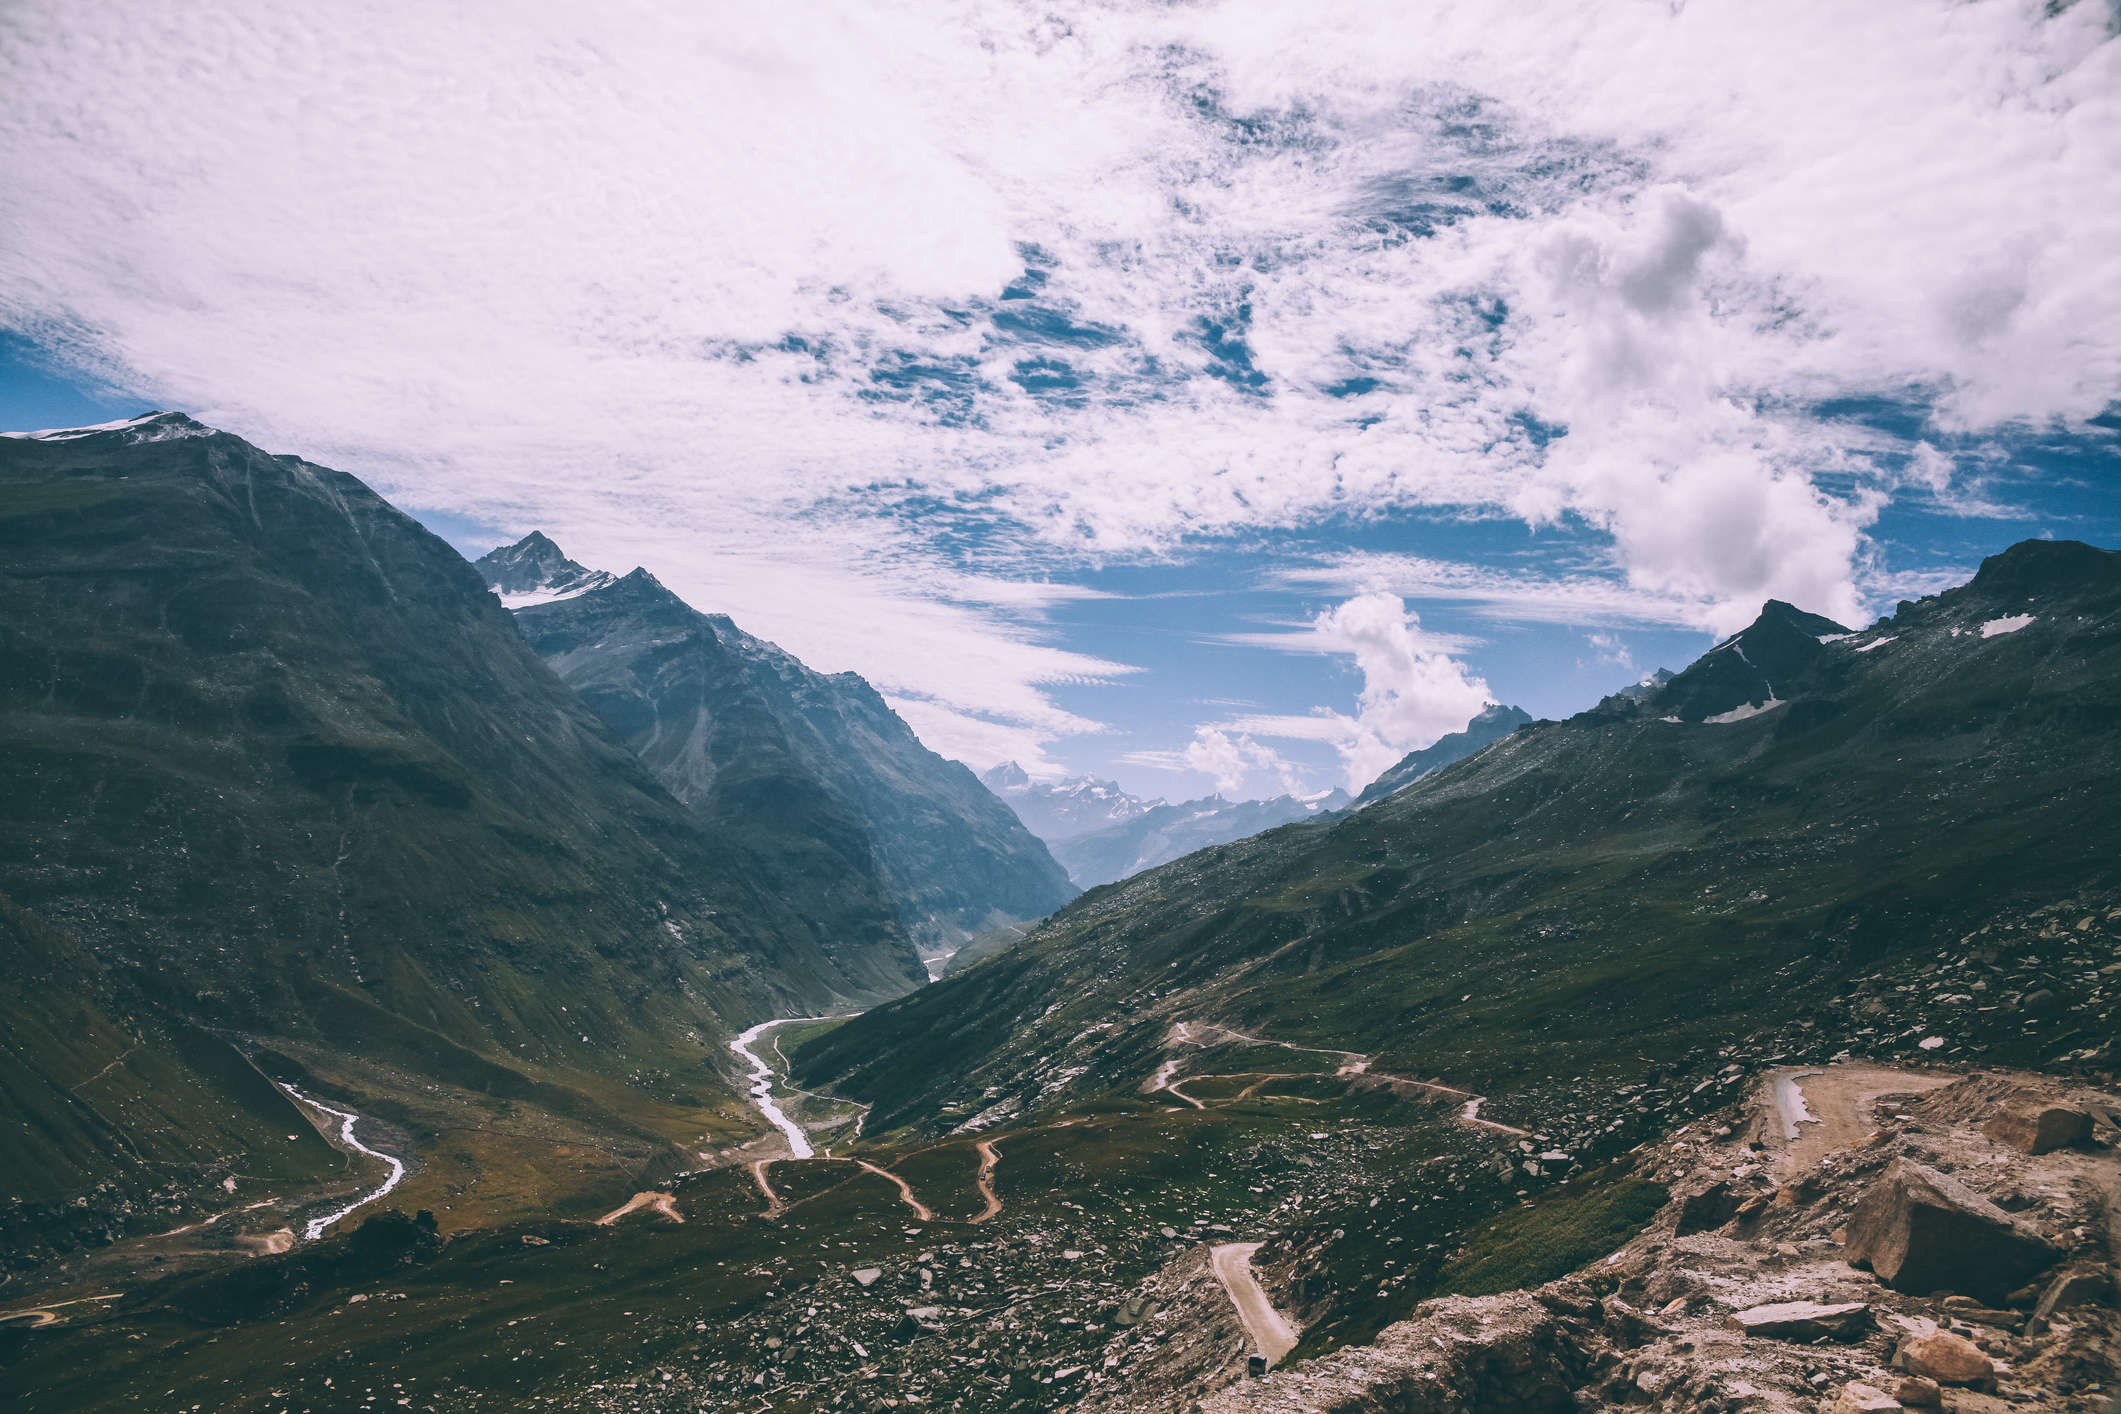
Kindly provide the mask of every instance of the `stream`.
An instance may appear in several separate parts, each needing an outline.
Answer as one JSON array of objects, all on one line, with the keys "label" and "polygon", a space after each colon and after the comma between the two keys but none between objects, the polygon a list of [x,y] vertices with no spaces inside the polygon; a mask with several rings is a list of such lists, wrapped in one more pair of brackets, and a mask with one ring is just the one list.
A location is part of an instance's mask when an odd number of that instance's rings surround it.
[{"label": "stream", "polygon": [[360,1153],[383,1161],[390,1167],[390,1174],[377,1189],[324,1216],[308,1221],[305,1226],[305,1240],[316,1240],[335,1223],[357,1210],[387,1195],[402,1181],[407,1171],[405,1163],[396,1157],[370,1147],[356,1137],[355,1128],[359,1115],[324,1103],[301,1093],[295,1087],[281,1083],[280,1088],[298,1102],[338,1118],[341,1122],[339,1134],[342,1141]]}]

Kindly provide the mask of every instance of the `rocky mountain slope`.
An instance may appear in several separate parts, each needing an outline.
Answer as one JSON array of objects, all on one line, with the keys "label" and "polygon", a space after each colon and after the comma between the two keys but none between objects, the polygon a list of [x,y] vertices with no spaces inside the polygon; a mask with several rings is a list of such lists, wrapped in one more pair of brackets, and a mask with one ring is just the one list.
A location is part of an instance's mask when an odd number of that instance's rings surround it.
[{"label": "rocky mountain slope", "polygon": [[[1045,848],[965,767],[929,751],[866,681],[854,674],[823,675],[721,616],[697,612],[641,569],[623,578],[518,610],[517,622],[529,644],[642,759],[660,782],[709,824],[743,832],[769,891],[804,898],[828,920],[826,945],[846,968],[862,968],[878,990],[905,991],[926,979],[908,938],[924,957],[945,956],[984,928],[1043,917],[1076,893]],[[536,548],[528,540],[479,562],[491,578]]]},{"label": "rocky mountain slope", "polygon": [[901,981],[843,969],[802,902],[763,886],[742,839],[702,826],[527,647],[506,612],[456,553],[350,476],[259,449],[173,413],[77,433],[0,439],[0,1004],[11,1022],[0,1048],[0,1184],[10,1196],[9,1236],[67,1231],[46,1209],[102,1185],[82,1211],[119,1228],[143,1217],[134,1202],[222,1201],[222,1177],[340,1172],[343,1162],[262,1072],[373,1099],[415,1132],[440,1132],[442,1097],[521,1110],[516,1136],[599,1133],[614,1162],[637,1163],[682,1132],[749,1127],[715,1073],[726,1062],[720,1028],[791,1008],[824,1009]]},{"label": "rocky mountain slope", "polygon": [[[939,1131],[1043,1112],[1149,1078],[1177,1022],[1216,1021],[1282,1041],[1365,1052],[1393,1074],[1434,1076],[1500,1102],[1594,1079],[1633,1078],[1745,1032],[1819,1023],[1834,995],[1960,937],[2015,924],[2055,900],[2113,889],[2121,796],[2115,789],[2121,703],[2121,555],[2070,542],[2026,542],[1987,561],[1969,585],[1911,604],[1859,634],[1779,605],[1672,681],[1560,723],[1541,723],[1344,819],[1289,827],[1209,850],[1085,896],[1013,948],[912,998],[876,1010],[797,1052],[798,1076],[875,1104],[869,1128]],[[1938,1045],[1982,1044],[1998,1057],[2037,1062],[2108,1041],[2094,1030],[2033,1025],[2041,1016],[2079,1016],[2089,982],[2068,972],[1955,1015]]]},{"label": "rocky mountain slope", "polygon": [[1357,807],[1391,794],[1424,777],[1467,756],[1534,720],[1520,708],[1491,703],[1484,707],[1461,731],[1446,735],[1429,746],[1412,752],[1381,774],[1355,797]]}]

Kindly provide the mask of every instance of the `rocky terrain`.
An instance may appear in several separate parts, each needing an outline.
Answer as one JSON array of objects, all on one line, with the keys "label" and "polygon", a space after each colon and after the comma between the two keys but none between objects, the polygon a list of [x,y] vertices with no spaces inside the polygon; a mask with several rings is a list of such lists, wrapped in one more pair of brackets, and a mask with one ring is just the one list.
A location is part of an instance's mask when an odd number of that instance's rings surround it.
[{"label": "rocky terrain", "polygon": [[[1746,1110],[1707,1115],[1633,1157],[1633,1170],[1675,1194],[1645,1231],[1579,1273],[1526,1291],[1429,1299],[1367,1344],[1226,1388],[1197,1404],[1202,1411],[1507,1410],[1611,1409],[1809,1411],[2106,1409],[2111,1405],[2117,1318],[2112,1284],[2121,1186],[2112,1095],[2026,1074],[1910,1071],[1885,1076],[1852,1094],[1832,1068],[1768,1076]],[[1851,1143],[1789,1163],[1798,1135],[1833,1121],[1848,1121]],[[1097,1406],[1117,1410],[1173,1407],[1124,1392]]]}]

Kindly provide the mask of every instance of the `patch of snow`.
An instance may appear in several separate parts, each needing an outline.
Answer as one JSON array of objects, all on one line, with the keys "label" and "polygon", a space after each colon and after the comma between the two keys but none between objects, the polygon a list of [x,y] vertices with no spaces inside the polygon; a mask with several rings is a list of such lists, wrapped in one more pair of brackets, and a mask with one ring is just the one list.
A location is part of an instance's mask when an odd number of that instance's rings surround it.
[{"label": "patch of snow", "polygon": [[1861,653],[1867,652],[1895,641],[1898,635],[1888,635],[1863,644],[1856,645],[1853,651]]},{"label": "patch of snow", "polygon": [[602,574],[563,589],[545,587],[515,593],[495,592],[505,608],[512,610],[570,599],[613,582],[610,575]]},{"label": "patch of snow", "polygon": [[1856,635],[1850,633],[1818,635],[1818,643],[1827,644],[1843,641]]},{"label": "patch of snow", "polygon": [[2024,614],[1998,618],[1987,621],[1981,626],[1981,636],[1985,639],[2018,631],[2034,621],[2035,615]]},{"label": "patch of snow", "polygon": [[1918,1043],[1919,1049],[1934,1050],[1941,1048],[1945,1043],[1943,1038],[1935,1036],[1930,1036]]},{"label": "patch of snow", "polygon": [[163,412],[154,412],[132,418],[73,428],[12,432],[0,432],[0,437],[22,440],[65,441],[113,432],[133,431],[133,442],[175,440],[180,438],[216,435],[214,430],[195,423],[189,419]]},{"label": "patch of snow", "polygon": [[1771,697],[1763,703],[1742,705],[1727,712],[1710,716],[1704,719],[1704,724],[1729,724],[1748,719],[1765,713],[1784,704],[1782,700]]},{"label": "patch of snow", "polygon": [[1665,716],[1657,720],[1666,723],[1681,723],[1682,719],[1675,715],[1673,716]]}]

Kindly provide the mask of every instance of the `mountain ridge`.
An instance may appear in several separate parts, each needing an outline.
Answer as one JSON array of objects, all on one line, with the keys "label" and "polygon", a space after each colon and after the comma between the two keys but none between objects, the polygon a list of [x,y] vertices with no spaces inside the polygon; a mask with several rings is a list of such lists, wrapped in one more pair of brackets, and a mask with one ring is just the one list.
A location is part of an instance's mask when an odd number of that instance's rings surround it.
[{"label": "mountain ridge", "polygon": [[768,864],[778,887],[803,890],[824,902],[842,925],[841,952],[890,951],[889,933],[911,942],[886,968],[904,990],[928,979],[921,960],[943,958],[980,932],[1041,917],[1075,893],[1042,844],[965,767],[931,752],[865,679],[854,673],[820,674],[777,645],[744,632],[728,615],[695,610],[643,568],[629,574],[515,611],[526,641],[648,765],[670,791],[710,823],[742,825],[760,847],[755,857],[776,856],[790,867]]},{"label": "mountain ridge", "polygon": [[[189,1132],[283,1136],[310,1128],[258,1071],[391,1107],[415,1127],[445,1123],[436,1108],[508,1093],[564,1130],[591,1122],[629,1164],[667,1148],[674,1114],[698,1134],[749,1129],[719,1073],[728,1062],[719,1036],[761,1016],[876,996],[815,946],[798,903],[758,889],[741,866],[742,841],[706,830],[529,650],[508,614],[457,552],[349,475],[261,449],[175,413],[0,443],[0,884],[17,966],[33,955],[72,959],[83,1015],[71,1029],[16,1027],[1,1063],[26,1141],[9,1145],[0,1169],[15,1198],[55,1204],[98,1183],[117,1196],[92,1211],[115,1223],[150,1190],[213,1202],[225,1153]],[[38,975],[12,965],[0,980],[0,1008],[27,1019],[50,1008]]]},{"label": "mountain ridge", "polygon": [[873,1130],[947,1131],[1002,1103],[1023,1117],[1143,1081],[1177,1020],[1213,1020],[1298,1044],[1365,1051],[1401,1074],[1442,1074],[1467,1091],[1497,1095],[1596,1070],[1619,1044],[1652,1060],[1705,1044],[1732,1026],[1772,1026],[1937,932],[1954,937],[2069,891],[2114,883],[2116,733],[2121,711],[2121,554],[2028,541],[1985,563],[1980,576],[1856,633],[1778,608],[1639,701],[1620,697],[1562,722],[1537,723],[1358,812],[1216,847],[1086,895],[1011,948],[915,998],[878,1009],[796,1052],[799,1077],[874,1105]]}]

